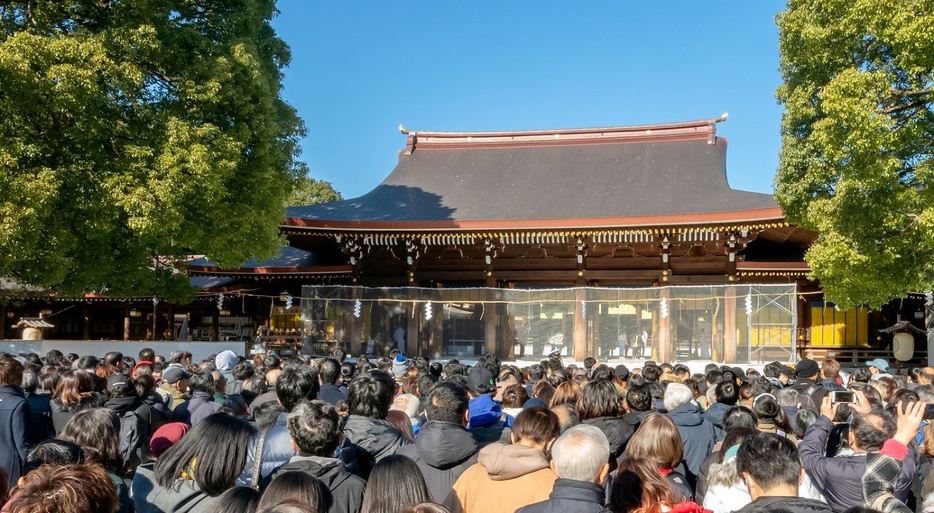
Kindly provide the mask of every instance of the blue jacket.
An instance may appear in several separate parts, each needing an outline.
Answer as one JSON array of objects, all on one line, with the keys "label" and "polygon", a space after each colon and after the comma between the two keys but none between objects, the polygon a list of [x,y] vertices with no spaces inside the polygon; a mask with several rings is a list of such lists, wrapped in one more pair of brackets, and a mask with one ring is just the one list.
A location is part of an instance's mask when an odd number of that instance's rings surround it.
[{"label": "blue jacket", "polygon": [[686,476],[692,488],[696,486],[696,481],[702,462],[712,451],[717,439],[715,426],[705,419],[696,403],[690,401],[675,408],[667,413],[677,427],[684,446],[684,460],[687,472]]},{"label": "blue jacket", "polygon": [[[273,472],[290,461],[296,454],[291,445],[291,437],[288,431],[287,424],[288,413],[284,412],[279,415],[275,424],[269,428],[264,443],[261,459],[261,484],[267,483]],[[247,455],[246,467],[236,480],[236,486],[251,486],[256,450],[261,433],[258,433],[252,437]]]}]

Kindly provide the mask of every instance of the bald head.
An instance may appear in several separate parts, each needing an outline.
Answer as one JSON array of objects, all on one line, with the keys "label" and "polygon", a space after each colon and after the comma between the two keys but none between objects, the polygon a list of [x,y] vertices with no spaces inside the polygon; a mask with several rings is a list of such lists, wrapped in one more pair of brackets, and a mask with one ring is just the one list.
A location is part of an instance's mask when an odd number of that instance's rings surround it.
[{"label": "bald head", "polygon": [[281,372],[281,369],[271,369],[266,373],[265,378],[266,382],[269,387],[275,387],[276,383]]}]

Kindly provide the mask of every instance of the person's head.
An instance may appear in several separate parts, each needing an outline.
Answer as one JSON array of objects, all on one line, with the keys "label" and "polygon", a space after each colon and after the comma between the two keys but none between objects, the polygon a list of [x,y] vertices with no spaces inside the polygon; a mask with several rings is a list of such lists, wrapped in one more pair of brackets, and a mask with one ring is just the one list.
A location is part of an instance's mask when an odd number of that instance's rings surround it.
[{"label": "person's head", "polygon": [[539,380],[543,378],[545,371],[541,364],[535,363],[528,367],[529,379],[534,380]]},{"label": "person's head", "polygon": [[817,420],[818,416],[817,413],[810,409],[802,408],[797,411],[793,419],[792,426],[795,436],[801,439],[803,439],[807,431],[813,423]]},{"label": "person's head", "polygon": [[693,400],[694,396],[693,393],[689,387],[683,384],[677,383],[671,383],[665,388],[663,400],[666,410],[669,412],[680,406]]},{"label": "person's head", "polygon": [[896,424],[893,418],[884,412],[878,410],[863,414],[853,414],[848,435],[850,447],[856,452],[875,452],[880,450],[885,441],[893,437],[896,429]]},{"label": "person's head", "polygon": [[162,375],[163,382],[171,385],[180,391],[185,392],[188,388],[191,375],[186,371],[180,367],[176,366],[166,368]]},{"label": "person's head", "polygon": [[672,503],[674,498],[671,486],[666,478],[662,476],[654,460],[650,460],[635,458],[627,458],[621,461],[611,487],[609,509],[616,512],[624,512],[639,511],[648,513],[652,512],[659,513],[661,503]]},{"label": "person's head", "polygon": [[661,368],[657,366],[653,365],[646,365],[642,371],[642,375],[646,382],[657,382],[659,377],[661,376],[663,372]]},{"label": "person's head", "polygon": [[374,419],[384,419],[387,415],[393,400],[395,385],[393,378],[387,373],[380,371],[372,371],[361,374],[352,380],[348,387],[347,399],[351,415],[357,415]]},{"label": "person's head", "polygon": [[24,460],[20,476],[24,476],[33,470],[43,465],[55,465],[57,466],[84,463],[84,451],[78,444],[64,440],[56,439],[49,439],[37,444],[28,451]]},{"label": "person's head", "polygon": [[672,373],[683,380],[690,378],[691,374],[690,368],[686,365],[682,364],[678,364],[673,367]]},{"label": "person's head", "polygon": [[228,489],[219,496],[212,506],[212,513],[255,513],[261,497],[261,492],[251,487],[239,486]]},{"label": "person's head", "polygon": [[723,417],[723,429],[726,431],[738,427],[743,427],[756,428],[758,424],[758,417],[749,407],[737,405],[730,408],[726,411]]},{"label": "person's head", "polygon": [[648,389],[644,386],[631,386],[627,388],[625,404],[629,412],[633,412],[635,413],[649,411],[652,405],[652,397]]},{"label": "person's head", "polygon": [[59,439],[74,443],[80,446],[84,452],[85,462],[98,464],[113,473],[121,473],[124,461],[120,449],[120,421],[118,416],[114,411],[104,408],[94,408],[77,412],[68,422],[60,435]]},{"label": "person's head", "polygon": [[609,444],[606,436],[599,428],[589,425],[579,425],[571,428],[556,439],[551,450],[552,457],[551,466],[558,477],[571,480],[603,484],[609,471],[608,459],[610,454]]},{"label": "person's head", "polygon": [[332,500],[331,495],[324,484],[310,473],[302,471],[286,471],[277,474],[264,491],[257,506],[257,511],[264,511],[285,502],[293,500],[310,507],[312,511],[323,512],[327,511]]},{"label": "person's head", "polygon": [[776,390],[774,395],[780,406],[795,407],[799,402],[799,392],[792,388],[782,388]]},{"label": "person's head", "polygon": [[191,392],[201,392],[213,395],[215,391],[214,377],[210,371],[203,370],[193,375],[192,375],[189,381],[189,388]]},{"label": "person's head", "polygon": [[116,373],[107,378],[107,393],[110,398],[118,398],[133,397],[138,396],[134,381],[127,375],[122,373]]},{"label": "person's head", "polygon": [[715,394],[716,402],[728,405],[734,405],[737,403],[739,396],[738,386],[732,381],[722,381],[716,385]]},{"label": "person's head", "polygon": [[513,423],[511,437],[513,443],[534,447],[546,452],[552,442],[560,433],[560,427],[557,416],[551,411],[543,407],[524,408],[516,417]]},{"label": "person's head", "polygon": [[717,463],[723,463],[731,449],[739,445],[748,437],[760,433],[757,429],[749,427],[736,427],[725,432],[721,448],[717,456]]},{"label": "person's head", "polygon": [[467,384],[468,390],[472,397],[477,397],[481,395],[491,394],[495,393],[495,383],[494,374],[488,369],[478,364],[472,368],[467,375]]},{"label": "person's head", "polygon": [[626,457],[651,460],[656,462],[658,468],[676,468],[681,462],[684,456],[682,439],[673,421],[666,415],[654,413],[645,418],[631,438],[626,447]]},{"label": "person's head", "polygon": [[456,383],[448,381],[443,381],[436,384],[429,393],[425,410],[426,418],[430,421],[446,422],[463,426],[467,425],[468,418],[467,414],[469,402],[469,397],[466,388]]},{"label": "person's head", "polygon": [[795,372],[797,380],[805,379],[809,379],[811,380],[816,379],[819,373],[819,367],[816,361],[808,358],[804,358],[797,363]]},{"label": "person's head", "polygon": [[575,406],[569,403],[565,403],[552,407],[551,409],[555,414],[557,416],[560,428],[560,433],[564,433],[573,426],[580,424],[580,418]]},{"label": "person's head", "polygon": [[823,360],[821,364],[821,374],[823,379],[835,380],[838,377],[840,369],[840,364],[835,358],[829,357]]},{"label": "person's head", "polygon": [[582,421],[600,417],[615,416],[619,415],[620,405],[620,398],[616,388],[610,380],[599,380],[588,382],[583,388],[580,399],[576,405]]},{"label": "person's head", "polygon": [[797,490],[800,482],[803,478],[803,471],[798,452],[793,442],[787,438],[773,433],[759,433],[745,438],[738,450],[736,460],[737,470],[744,479],[753,501],[763,494],[773,494],[784,489],[788,496],[797,496]]},{"label": "person's head", "polygon": [[934,368],[930,367],[925,367],[918,370],[917,383],[921,385],[929,385],[934,383]]},{"label": "person's head", "polygon": [[568,403],[575,405],[579,402],[583,392],[581,386],[575,382],[570,381],[559,384],[555,389],[555,392],[551,399],[550,406],[553,407],[562,404]]},{"label": "person's head", "polygon": [[245,467],[251,437],[256,433],[256,429],[244,420],[233,416],[221,414],[208,416],[193,426],[181,440],[164,453],[154,466],[155,481],[164,488],[173,487],[183,471],[193,479],[203,493],[215,497],[232,487],[236,479]]},{"label": "person's head", "polygon": [[184,435],[190,430],[190,426],[182,422],[171,422],[163,425],[154,432],[150,440],[149,445],[151,454],[156,458],[158,458],[174,445],[179,442]]},{"label": "person's head", "polygon": [[341,440],[340,419],[336,409],[328,403],[318,400],[313,400],[301,404],[294,409],[289,416],[287,424],[294,448],[300,456],[332,457]]},{"label": "person's head", "polygon": [[380,460],[374,467],[369,477],[363,499],[361,510],[370,513],[397,513],[402,509],[432,500],[423,476],[416,463],[409,458],[401,455],[391,455]]},{"label": "person's head", "polygon": [[287,410],[279,403],[275,401],[267,401],[254,408],[253,413],[254,420],[256,424],[257,429],[261,431],[275,424],[279,416]]},{"label": "person's head", "polygon": [[78,369],[76,370],[68,370],[62,373],[60,379],[53,397],[59,399],[63,405],[67,406],[79,403],[83,399],[91,394],[94,388],[93,382],[90,374],[84,370]]},{"label": "person's head", "polygon": [[318,376],[314,369],[306,365],[290,365],[281,371],[276,382],[276,396],[286,411],[290,412],[301,402],[317,399],[320,389]]},{"label": "person's head", "polygon": [[341,378],[341,364],[336,360],[332,358],[325,358],[319,365],[318,367],[321,383],[331,385],[336,384]]},{"label": "person's head", "polygon": [[754,397],[752,408],[758,419],[764,422],[772,422],[776,424],[782,424],[784,421],[784,411],[778,403],[777,399],[772,394],[761,394]]},{"label": "person's head", "polygon": [[155,362],[155,354],[153,348],[146,347],[139,351],[138,356],[140,362]]},{"label": "person's head", "polygon": [[37,468],[24,477],[9,506],[9,513],[88,513],[111,512],[115,510],[118,503],[116,486],[103,467],[93,464],[76,464],[74,465],[45,465]]}]

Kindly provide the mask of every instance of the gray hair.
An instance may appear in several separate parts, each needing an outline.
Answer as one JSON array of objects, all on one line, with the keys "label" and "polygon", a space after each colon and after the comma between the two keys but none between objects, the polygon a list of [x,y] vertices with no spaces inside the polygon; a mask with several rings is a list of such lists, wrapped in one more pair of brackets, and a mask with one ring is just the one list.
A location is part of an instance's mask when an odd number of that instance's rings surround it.
[{"label": "gray hair", "polygon": [[23,374],[21,386],[26,392],[33,393],[35,392],[38,386],[38,376],[33,372],[28,370],[24,370]]},{"label": "gray hair", "polygon": [[693,400],[693,393],[689,387],[683,384],[677,383],[669,383],[665,390],[663,399],[664,405],[667,411],[671,411],[681,405]]},{"label": "gray hair", "polygon": [[776,391],[774,395],[777,401],[780,406],[797,406],[799,399],[799,392],[792,388],[783,388]]},{"label": "gray hair", "polygon": [[405,401],[405,407],[399,407],[394,403],[389,409],[403,411],[410,418],[417,418],[420,405],[420,399],[416,396],[412,394],[401,394],[396,397],[394,401],[404,397]]},{"label": "gray hair", "polygon": [[609,462],[610,450],[606,435],[597,427],[585,424],[581,424],[570,428],[555,441],[552,448],[552,457],[557,475],[562,478],[586,482],[594,482],[603,465]]}]

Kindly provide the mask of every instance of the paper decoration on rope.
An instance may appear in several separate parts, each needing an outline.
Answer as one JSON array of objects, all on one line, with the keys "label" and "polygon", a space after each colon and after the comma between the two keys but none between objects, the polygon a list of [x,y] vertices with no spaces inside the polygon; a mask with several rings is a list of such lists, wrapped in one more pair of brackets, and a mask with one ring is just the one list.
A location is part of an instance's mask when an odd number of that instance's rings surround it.
[{"label": "paper decoration on rope", "polygon": [[746,314],[747,316],[751,316],[753,311],[752,300],[752,296],[750,292],[746,297],[745,300],[745,308]]},{"label": "paper decoration on rope", "polygon": [[286,297],[285,306],[286,309],[291,309],[293,300],[293,298],[291,295],[287,295]]},{"label": "paper decoration on rope", "polygon": [[429,301],[425,303],[425,316],[426,320],[430,320],[432,316],[432,306],[430,301]]},{"label": "paper decoration on rope", "polygon": [[582,300],[581,303],[581,314],[582,318],[586,318],[586,302]]},{"label": "paper decoration on rope", "polygon": [[668,302],[666,297],[662,297],[660,303],[659,307],[660,311],[660,314],[662,318],[667,318],[669,314],[668,306]]},{"label": "paper decoration on rope", "polygon": [[354,305],[353,314],[355,318],[360,318],[361,314],[362,305],[359,299],[356,299]]},{"label": "paper decoration on rope", "polygon": [[217,309],[222,311],[225,298],[225,297],[224,293],[220,293],[217,298]]}]

